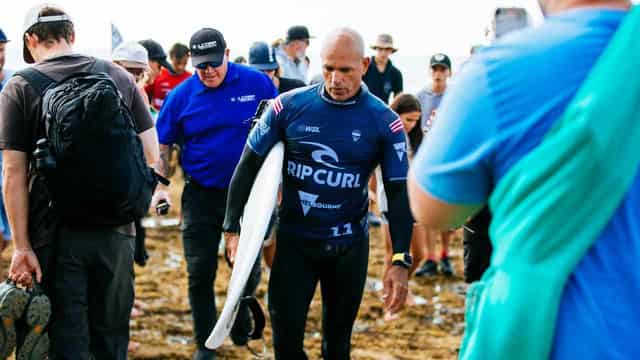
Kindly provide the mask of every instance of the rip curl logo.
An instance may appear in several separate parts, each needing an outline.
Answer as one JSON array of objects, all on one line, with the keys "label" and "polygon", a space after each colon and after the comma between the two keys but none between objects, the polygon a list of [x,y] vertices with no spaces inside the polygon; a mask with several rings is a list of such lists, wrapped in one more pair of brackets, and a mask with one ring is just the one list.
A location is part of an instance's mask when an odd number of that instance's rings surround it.
[{"label": "rip curl logo", "polygon": [[300,142],[300,143],[314,146],[320,148],[317,150],[315,150],[311,153],[312,159],[318,163],[330,168],[337,169],[342,169],[344,168],[332,164],[326,161],[329,160],[333,160],[334,163],[339,164],[339,159],[337,153],[331,148],[325,145],[313,142]]}]

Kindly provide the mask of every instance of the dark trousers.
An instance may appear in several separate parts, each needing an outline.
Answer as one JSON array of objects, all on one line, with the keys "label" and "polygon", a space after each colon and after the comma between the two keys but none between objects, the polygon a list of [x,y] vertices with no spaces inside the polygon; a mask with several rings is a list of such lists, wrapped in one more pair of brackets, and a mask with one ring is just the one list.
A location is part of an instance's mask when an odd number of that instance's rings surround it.
[{"label": "dark trousers", "polygon": [[269,309],[273,331],[273,342],[276,360],[294,360],[307,359],[303,347],[305,328],[308,310],[318,282],[320,281],[323,305],[322,326],[323,333],[322,352],[324,359],[341,360],[350,358],[351,333],[361,302],[367,274],[369,245],[368,238],[359,239],[348,245],[330,245],[326,243],[311,244],[304,239],[291,237],[280,233],[277,237],[277,248],[269,284]]},{"label": "dark trousers", "polygon": [[[182,197],[183,231],[183,241],[185,258],[187,263],[189,299],[191,307],[196,345],[200,348],[204,348],[204,344],[215,324],[217,317],[214,290],[214,283],[216,276],[218,261],[217,255],[221,237],[226,204],[227,190],[205,188],[188,179],[185,185]],[[238,313],[237,319],[232,329],[232,339],[246,338],[251,329],[249,310],[242,306]],[[260,280],[260,262],[258,258],[251,274],[245,290],[245,296],[253,296]]]},{"label": "dark trousers", "polygon": [[492,250],[492,246],[489,235],[489,228],[491,221],[491,214],[489,208],[486,206],[468,222],[464,231],[463,239],[464,259],[464,272],[465,282],[470,283],[479,280],[490,265]]},{"label": "dark trousers", "polygon": [[112,228],[73,228],[63,227],[56,243],[53,257],[54,261],[54,275],[51,281],[52,318],[49,327],[49,334],[51,341],[51,359],[127,359],[127,349],[129,337],[129,324],[130,314],[134,299],[133,266],[134,236],[125,235]]}]

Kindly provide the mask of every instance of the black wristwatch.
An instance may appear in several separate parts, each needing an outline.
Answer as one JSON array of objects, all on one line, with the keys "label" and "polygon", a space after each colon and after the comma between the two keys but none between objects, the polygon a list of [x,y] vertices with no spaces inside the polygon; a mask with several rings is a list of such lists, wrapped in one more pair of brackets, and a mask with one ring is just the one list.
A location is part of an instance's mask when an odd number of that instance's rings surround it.
[{"label": "black wristwatch", "polygon": [[397,266],[401,266],[407,269],[411,267],[413,261],[411,255],[408,253],[397,253],[393,255],[392,260],[392,265]]}]

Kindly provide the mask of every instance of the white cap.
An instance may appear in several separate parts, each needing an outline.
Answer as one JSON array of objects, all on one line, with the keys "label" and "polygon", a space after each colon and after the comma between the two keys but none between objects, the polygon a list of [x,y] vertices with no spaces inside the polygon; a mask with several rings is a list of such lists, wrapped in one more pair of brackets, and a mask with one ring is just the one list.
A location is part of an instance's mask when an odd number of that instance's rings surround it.
[{"label": "white cap", "polygon": [[[66,13],[64,14],[48,16],[41,16],[42,11],[48,8],[58,9],[60,12],[64,12],[61,7],[53,4],[44,3],[36,6],[30,9],[25,17],[22,34],[26,33],[31,27],[37,24],[42,23],[56,22],[67,21],[71,22],[71,19]],[[23,39],[23,58],[26,63],[33,63],[34,61],[24,42],[24,36]]]},{"label": "white cap", "polygon": [[143,46],[136,42],[129,42],[120,44],[113,52],[112,55],[112,60],[115,61],[122,62],[126,67],[137,68],[148,68],[148,52]]}]

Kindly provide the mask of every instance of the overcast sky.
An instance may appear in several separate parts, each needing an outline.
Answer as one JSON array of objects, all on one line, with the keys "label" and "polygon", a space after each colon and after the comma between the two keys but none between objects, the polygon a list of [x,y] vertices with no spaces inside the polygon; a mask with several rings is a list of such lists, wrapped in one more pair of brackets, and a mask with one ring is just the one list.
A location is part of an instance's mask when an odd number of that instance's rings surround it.
[{"label": "overcast sky", "polygon": [[[155,39],[167,48],[176,41],[187,43],[191,34],[202,27],[214,27],[223,32],[233,56],[245,55],[251,43],[260,40],[269,42],[283,36],[290,25],[303,24],[308,26],[312,34],[317,37],[309,50],[311,55],[318,54],[320,38],[331,29],[342,26],[348,26],[360,31],[368,43],[372,43],[378,33],[385,32],[392,34],[400,51],[397,55],[428,56],[435,52],[446,52],[456,57],[467,53],[470,45],[484,41],[483,33],[496,6],[514,5],[526,7],[536,22],[541,16],[535,0],[517,0],[505,1],[483,0],[325,0],[321,1],[267,0],[222,1],[208,0],[154,1],[115,0],[107,1],[76,0],[60,0],[55,3],[67,11],[74,19],[77,35],[76,49],[80,50],[107,53],[110,45],[110,22],[114,23],[120,30],[125,40]],[[24,15],[29,8],[42,2],[33,0],[8,1],[4,4],[0,26],[11,39],[19,40]],[[9,44],[8,67],[18,68],[20,44],[18,40]]]}]

